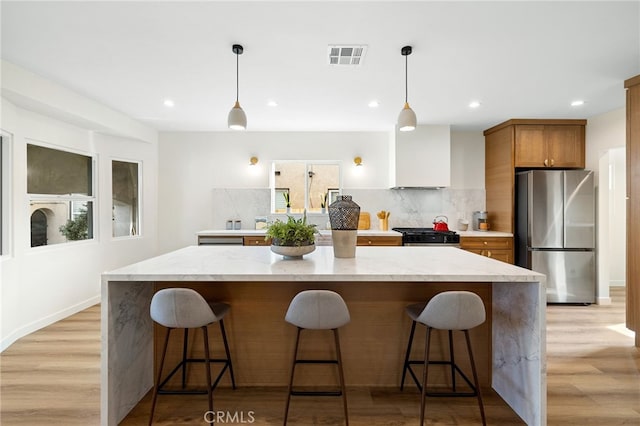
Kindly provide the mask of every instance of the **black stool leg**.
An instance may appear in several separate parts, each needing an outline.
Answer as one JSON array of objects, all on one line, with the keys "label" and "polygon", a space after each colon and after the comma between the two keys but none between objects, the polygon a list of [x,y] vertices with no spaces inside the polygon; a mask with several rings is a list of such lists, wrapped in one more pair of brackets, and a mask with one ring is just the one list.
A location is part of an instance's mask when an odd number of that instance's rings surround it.
[{"label": "black stool leg", "polygon": [[470,359],[476,392],[480,409],[482,421],[483,426],[486,426],[486,422],[483,401],[482,399],[480,385],[478,379],[474,360],[471,346],[469,334],[468,330],[464,330],[468,350]]},{"label": "black stool leg", "polygon": [[234,375],[232,363],[229,349],[224,324],[222,318],[219,322],[221,332],[224,346],[228,363],[228,366],[233,389],[235,390],[236,388],[235,380]]},{"label": "black stool leg", "polygon": [[409,338],[405,357],[403,369],[401,382],[400,389],[402,391],[404,387],[404,384],[406,376],[407,369],[410,368],[409,360],[412,346],[412,343],[416,326],[416,321],[412,321],[412,324]]},{"label": "black stool leg", "polygon": [[456,391],[455,368],[455,360],[454,351],[452,330],[448,330],[449,347],[451,366],[450,364],[451,369],[451,373],[452,389],[454,393]]},{"label": "black stool leg", "polygon": [[424,371],[422,387],[421,398],[420,421],[420,426],[424,426],[426,392],[428,380],[428,370],[429,360],[430,344],[431,334],[432,328],[427,326],[427,329],[425,343],[424,366]]},{"label": "black stool leg", "polygon": [[203,330],[205,358],[206,375],[207,389],[209,409],[210,412],[213,412],[213,397],[212,393],[213,393],[211,381],[210,355],[208,334],[207,325],[202,327]]},{"label": "black stool leg", "polygon": [[186,385],[186,373],[187,361],[186,363],[187,356],[188,334],[188,329],[184,328],[183,350],[182,355],[182,388],[184,389]]},{"label": "black stool leg", "polygon": [[286,426],[288,417],[288,413],[290,404],[294,376],[297,357],[298,347],[299,343],[300,335],[302,329],[299,326],[297,329],[297,334],[295,344],[293,360],[289,384],[288,386],[287,399],[285,409],[284,420],[283,425]]},{"label": "black stool leg", "polygon": [[341,354],[339,339],[338,329],[333,329],[335,340],[337,359],[339,374],[344,410],[345,422],[346,426],[349,425],[346,393],[346,389],[342,363]]},{"label": "black stool leg", "polygon": [[167,328],[166,336],[164,341],[163,350],[162,354],[156,382],[154,388],[149,421],[149,426],[153,425],[152,424],[158,393],[159,387],[161,382],[163,366],[164,366],[165,358],[169,340],[170,333],[171,329]]}]

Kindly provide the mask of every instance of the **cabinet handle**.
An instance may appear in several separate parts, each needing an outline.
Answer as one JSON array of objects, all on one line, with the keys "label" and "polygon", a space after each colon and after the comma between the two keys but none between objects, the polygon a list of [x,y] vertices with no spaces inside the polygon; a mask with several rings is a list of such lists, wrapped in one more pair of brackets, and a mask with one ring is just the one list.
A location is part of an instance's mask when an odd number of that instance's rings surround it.
[{"label": "cabinet handle", "polygon": [[483,244],[486,245],[489,243],[486,241],[484,241]]},{"label": "cabinet handle", "polygon": [[372,241],[370,240],[368,240],[368,244],[371,245],[372,243]]},{"label": "cabinet handle", "polygon": [[551,162],[551,167],[555,166],[554,165],[554,159],[551,159],[550,164]]},{"label": "cabinet handle", "polygon": [[549,165],[548,159],[545,159],[544,162],[543,161],[545,167],[548,167]]},{"label": "cabinet handle", "polygon": [[260,242],[259,241],[255,241],[255,244],[258,245],[259,245]]}]

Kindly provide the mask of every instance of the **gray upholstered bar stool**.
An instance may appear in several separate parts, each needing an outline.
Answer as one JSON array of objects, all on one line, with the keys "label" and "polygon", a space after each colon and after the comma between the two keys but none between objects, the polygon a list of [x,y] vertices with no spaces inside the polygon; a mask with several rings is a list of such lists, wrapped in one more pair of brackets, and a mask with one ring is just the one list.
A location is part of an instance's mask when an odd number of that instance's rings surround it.
[{"label": "gray upholstered bar stool", "polygon": [[[235,382],[223,319],[229,310],[230,306],[223,303],[208,302],[198,293],[194,289],[180,288],[170,288],[161,290],[154,294],[151,302],[150,313],[152,319],[159,324],[167,328],[160,364],[154,386],[149,425],[152,424],[158,394],[208,394],[209,411],[213,411],[213,391],[228,368],[233,388],[235,390]],[[172,329],[184,328],[182,359],[163,381],[162,375],[170,334]],[[205,363],[207,389],[186,389],[186,368],[189,363]],[[214,359],[210,357],[207,325],[219,322],[226,355],[224,359]],[[187,358],[188,330],[191,328],[202,328],[204,340],[204,358]],[[166,384],[180,369],[182,373],[181,384],[182,388],[178,390],[167,390],[163,389]],[[211,362],[223,363],[223,367],[212,385],[211,377]]]},{"label": "gray upholstered bar stool", "polygon": [[[348,426],[348,415],[345,383],[340,349],[338,329],[350,321],[350,315],[345,302],[338,293],[327,290],[307,290],[299,293],[293,298],[284,319],[297,327],[297,333],[284,417],[284,425],[287,424],[289,407],[292,395],[314,396],[342,396],[343,402],[345,422]],[[296,364],[337,364],[341,390],[332,392],[306,391],[293,391],[293,383]],[[334,335],[336,355],[336,360],[321,360],[297,359],[301,331],[305,329],[322,330],[332,330]]]},{"label": "gray upholstered bar stool", "polygon": [[[469,336],[468,330],[478,326],[486,321],[486,313],[482,300],[477,294],[467,291],[446,291],[436,295],[427,304],[420,303],[407,306],[406,311],[412,320],[412,324],[403,369],[401,387],[403,389],[407,370],[409,371],[421,394],[420,426],[424,424],[426,396],[464,396],[469,397],[476,396],[479,404],[482,424],[486,425],[484,408]],[[451,392],[427,392],[428,368],[431,364],[450,365],[451,383]],[[473,377],[473,384],[455,363],[452,330],[464,331]],[[450,359],[446,361],[440,360],[436,361],[430,360],[429,356],[431,333],[433,329],[448,330],[448,335]],[[410,360],[411,346],[417,322],[426,326],[425,352],[424,360]],[[471,388],[471,392],[464,392],[456,391],[456,371]],[[411,367],[412,364],[424,364],[424,371],[422,386]]]}]

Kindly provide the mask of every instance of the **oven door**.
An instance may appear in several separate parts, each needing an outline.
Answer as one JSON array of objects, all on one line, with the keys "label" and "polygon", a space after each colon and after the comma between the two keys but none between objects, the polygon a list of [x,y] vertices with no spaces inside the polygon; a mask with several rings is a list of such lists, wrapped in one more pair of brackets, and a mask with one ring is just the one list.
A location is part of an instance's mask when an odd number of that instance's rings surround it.
[{"label": "oven door", "polygon": [[460,244],[458,243],[418,243],[415,242],[411,243],[403,243],[403,246],[413,246],[432,247],[455,247],[460,248]]}]

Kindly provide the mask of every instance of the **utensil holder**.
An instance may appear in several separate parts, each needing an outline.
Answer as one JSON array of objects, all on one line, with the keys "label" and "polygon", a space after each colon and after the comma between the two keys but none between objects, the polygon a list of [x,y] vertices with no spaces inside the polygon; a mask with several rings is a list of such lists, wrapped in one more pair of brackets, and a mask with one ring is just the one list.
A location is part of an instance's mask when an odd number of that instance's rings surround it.
[{"label": "utensil holder", "polygon": [[379,224],[380,230],[385,231],[389,230],[388,229],[388,219],[384,218],[385,219],[379,219]]}]

